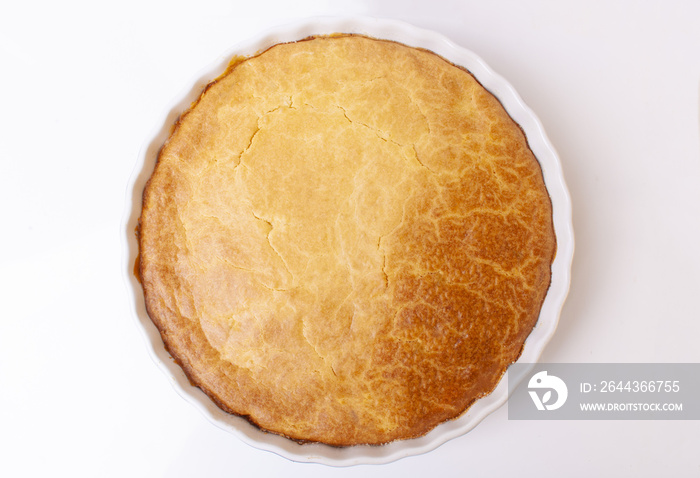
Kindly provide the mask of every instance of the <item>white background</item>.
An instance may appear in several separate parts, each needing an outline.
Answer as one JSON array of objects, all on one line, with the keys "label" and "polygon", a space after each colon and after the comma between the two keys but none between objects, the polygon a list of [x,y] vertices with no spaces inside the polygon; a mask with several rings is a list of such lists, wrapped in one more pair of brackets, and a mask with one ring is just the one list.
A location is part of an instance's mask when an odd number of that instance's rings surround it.
[{"label": "white background", "polygon": [[398,19],[438,32],[476,53],[510,82],[539,117],[560,157],[572,197],[576,245],[571,288],[556,335],[541,358],[546,362],[699,362],[700,315],[697,296],[700,291],[700,3],[692,1],[351,1],[296,0],[240,2],[220,0],[140,2],[1,2],[0,7],[0,346],[0,476],[142,477],[327,476],[679,476],[700,476],[700,421],[509,421],[504,406],[467,434],[429,453],[390,464],[339,469],[298,463],[252,448],[214,426],[175,392],[152,360],[133,316],[122,272],[121,227],[128,182],[140,150],[166,108],[200,71],[215,62],[224,51],[267,28],[315,15],[363,15]]}]

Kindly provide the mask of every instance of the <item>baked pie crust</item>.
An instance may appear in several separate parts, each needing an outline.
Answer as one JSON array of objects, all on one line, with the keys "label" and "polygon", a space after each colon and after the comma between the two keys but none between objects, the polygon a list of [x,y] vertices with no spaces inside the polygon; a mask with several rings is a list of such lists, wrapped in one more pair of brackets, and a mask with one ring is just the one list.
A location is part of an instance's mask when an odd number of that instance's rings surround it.
[{"label": "baked pie crust", "polygon": [[465,70],[428,51],[358,35],[331,35],[276,45],[253,57],[234,60],[178,121],[160,153],[156,167],[145,189],[139,227],[139,270],[149,315],[160,331],[165,346],[193,383],[226,412],[243,416],[260,428],[302,442],[319,442],[337,446],[380,444],[421,436],[442,422],[461,416],[474,401],[492,392],[510,363],[516,361],[536,321],[550,282],[550,267],[556,251],[551,204],[539,166],[520,127],[510,118],[500,103]]}]

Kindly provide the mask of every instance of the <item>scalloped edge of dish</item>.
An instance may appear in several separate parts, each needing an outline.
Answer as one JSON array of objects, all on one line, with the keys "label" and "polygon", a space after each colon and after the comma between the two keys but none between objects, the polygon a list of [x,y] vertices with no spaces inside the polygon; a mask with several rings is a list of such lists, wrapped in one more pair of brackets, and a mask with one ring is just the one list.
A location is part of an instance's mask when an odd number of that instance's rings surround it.
[{"label": "scalloped edge of dish", "polygon": [[[199,389],[191,385],[184,373],[165,349],[159,333],[147,314],[141,286],[133,272],[138,255],[138,245],[135,232],[140,214],[143,189],[153,170],[159,150],[170,134],[171,128],[179,117],[199,96],[207,84],[223,73],[233,57],[254,55],[278,43],[294,41],[314,35],[352,33],[396,41],[410,46],[427,49],[470,71],[480,83],[499,99],[507,111],[525,132],[530,147],[540,163],[553,207],[554,228],[557,239],[557,254],[552,265],[552,280],[537,323],[526,342],[518,363],[534,364],[553,335],[570,285],[570,272],[574,248],[571,199],[564,180],[560,161],[539,120],[508,82],[492,70],[474,53],[457,45],[440,34],[395,20],[361,17],[317,17],[274,28],[229,50],[212,65],[202,71],[165,111],[160,122],[141,150],[127,188],[126,207],[122,223],[122,237],[125,284],[132,297],[132,311],[138,327],[142,331],[152,358],[179,394],[198,409],[215,425],[235,435],[250,446],[277,454],[293,461],[340,466],[388,463],[406,457],[426,453],[453,439],[469,432],[487,416],[507,402],[508,396],[507,372],[493,392],[479,400],[461,416],[440,425],[422,437],[394,442],[379,446],[359,446],[338,448],[316,443],[303,444],[260,430],[243,418],[224,413]],[[518,381],[523,377],[510,377]]]}]

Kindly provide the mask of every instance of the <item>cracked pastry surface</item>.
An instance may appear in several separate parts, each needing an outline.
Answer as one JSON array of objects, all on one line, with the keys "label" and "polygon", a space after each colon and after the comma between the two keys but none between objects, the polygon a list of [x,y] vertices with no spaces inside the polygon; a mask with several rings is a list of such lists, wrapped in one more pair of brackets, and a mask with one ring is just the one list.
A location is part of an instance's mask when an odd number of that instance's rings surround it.
[{"label": "cracked pastry surface", "polygon": [[493,97],[467,72],[430,52],[356,35],[336,35],[277,45],[256,56],[234,62],[178,121],[146,187],[139,229],[140,273],[149,314],[159,329],[167,348],[189,377],[225,411],[246,417],[260,428],[294,439],[335,445],[380,444],[423,435],[442,422],[458,417],[476,400],[494,389],[508,365],[517,359],[538,315],[550,282],[550,267],[556,249],[549,198],[539,168],[522,132]]}]

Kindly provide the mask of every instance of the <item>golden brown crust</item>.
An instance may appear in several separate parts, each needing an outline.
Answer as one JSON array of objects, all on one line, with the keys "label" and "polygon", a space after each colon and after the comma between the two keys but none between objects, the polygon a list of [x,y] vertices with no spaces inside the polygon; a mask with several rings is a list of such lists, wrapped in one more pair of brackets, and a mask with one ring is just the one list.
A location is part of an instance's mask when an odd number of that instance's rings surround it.
[{"label": "golden brown crust", "polygon": [[313,38],[308,41],[278,45],[253,58],[234,63],[181,119],[162,151],[145,191],[140,226],[140,272],[149,314],[161,332],[165,345],[193,382],[226,411],[247,417],[261,428],[295,439],[344,446],[365,443],[377,444],[423,435],[440,423],[461,415],[475,400],[491,392],[509,364],[516,360],[537,318],[549,284],[555,248],[550,202],[539,167],[522,132],[500,105],[470,74],[433,54],[392,42],[352,35]]}]

